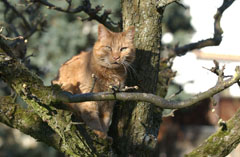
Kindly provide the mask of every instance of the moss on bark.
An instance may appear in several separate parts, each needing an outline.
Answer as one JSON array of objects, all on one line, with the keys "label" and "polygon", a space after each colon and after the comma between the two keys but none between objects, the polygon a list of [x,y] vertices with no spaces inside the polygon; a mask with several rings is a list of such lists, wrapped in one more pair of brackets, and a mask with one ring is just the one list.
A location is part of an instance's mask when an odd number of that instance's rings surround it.
[{"label": "moss on bark", "polygon": [[196,148],[190,153],[185,156],[188,157],[224,157],[228,155],[240,142],[240,110],[238,110],[238,112],[222,127],[220,127],[218,131],[212,135],[207,139],[199,146]]},{"label": "moss on bark", "polygon": [[0,97],[0,121],[8,126],[19,130],[24,133],[29,135],[36,139],[36,140],[41,141],[57,149],[58,149],[59,145],[58,144],[61,140],[59,136],[44,122],[42,120],[36,113],[27,109],[22,108],[19,104],[16,104],[14,99],[10,96],[2,96],[4,97]]},{"label": "moss on bark", "polygon": [[[1,51],[0,60],[0,78],[6,82],[9,86],[13,88],[16,92],[29,106],[39,117],[44,123],[44,125],[48,125],[51,130],[58,136],[59,136],[58,140],[53,143],[49,143],[49,144],[68,155],[73,156],[108,156],[111,152],[111,148],[109,143],[102,139],[98,139],[94,133],[89,129],[86,128],[86,126],[82,125],[77,126],[72,124],[71,118],[72,114],[68,111],[60,110],[50,105],[53,103],[57,103],[53,94],[55,92],[60,92],[60,89],[53,87],[48,87],[44,86],[40,78],[31,72],[22,64],[17,60],[12,57],[9,57],[4,51],[10,51],[10,49],[5,49]],[[11,112],[15,118],[17,117],[19,121],[24,121],[26,125],[34,123],[33,119],[27,118],[21,114],[20,115],[17,109],[17,112]],[[0,46],[7,48],[7,46],[1,38],[0,41]],[[45,141],[50,137],[44,136],[39,136],[41,141]],[[47,130],[42,129],[42,134]]]}]

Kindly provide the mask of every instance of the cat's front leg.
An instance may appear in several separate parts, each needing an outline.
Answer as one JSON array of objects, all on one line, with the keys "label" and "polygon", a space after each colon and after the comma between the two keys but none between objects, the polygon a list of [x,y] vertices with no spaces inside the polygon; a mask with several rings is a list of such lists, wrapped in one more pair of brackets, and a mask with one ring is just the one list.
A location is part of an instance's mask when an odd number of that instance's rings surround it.
[{"label": "cat's front leg", "polygon": [[97,103],[98,102],[94,102],[90,101],[88,102],[77,103],[73,106],[75,110],[75,112],[76,112],[80,114],[81,118],[86,124],[88,126],[92,129],[93,129],[96,134],[100,137],[102,138],[106,138],[107,136],[107,135],[104,130],[101,123],[99,115],[99,107]]},{"label": "cat's front leg", "polygon": [[116,101],[104,101],[106,102],[102,102],[99,107],[100,107],[99,113],[100,115],[100,120],[102,127],[105,133],[106,132],[107,134],[110,124],[111,126],[112,118],[113,110],[115,102]]}]

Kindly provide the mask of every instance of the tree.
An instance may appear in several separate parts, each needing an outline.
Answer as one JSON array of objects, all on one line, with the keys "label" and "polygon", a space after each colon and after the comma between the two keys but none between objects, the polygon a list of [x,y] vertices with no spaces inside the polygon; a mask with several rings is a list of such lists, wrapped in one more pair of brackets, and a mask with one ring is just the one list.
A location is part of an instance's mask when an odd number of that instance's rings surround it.
[{"label": "tree", "polygon": [[[121,0],[122,10],[122,19],[121,23],[117,24],[112,21],[110,17],[111,11],[107,10],[103,10],[101,6],[97,6],[94,8],[89,0],[83,0],[81,4],[77,4],[70,0],[66,0],[67,7],[62,7],[48,1],[43,0],[21,1],[27,8],[19,10],[7,0],[1,0],[5,7],[5,25],[2,27],[8,27],[8,37],[2,34],[0,37],[0,77],[5,82],[26,102],[29,108],[24,108],[16,102],[12,96],[2,96],[0,99],[1,104],[0,121],[11,127],[18,129],[70,156],[112,156],[114,155],[125,156],[131,155],[136,156],[149,156],[154,154],[154,149],[157,143],[156,139],[161,119],[162,110],[166,108],[173,109],[182,108],[193,105],[202,100],[213,96],[235,83],[239,83],[240,77],[240,70],[237,66],[235,76],[225,80],[223,71],[216,62],[215,67],[211,69],[213,73],[217,74],[219,78],[217,85],[205,92],[183,101],[176,101],[164,99],[170,80],[175,76],[171,69],[169,62],[172,57],[184,55],[191,50],[208,46],[219,45],[222,39],[222,30],[220,24],[221,17],[223,13],[235,0],[224,0],[223,5],[219,7],[215,16],[214,30],[215,30],[213,38],[208,39],[178,47],[168,49],[168,58],[160,58],[164,48],[161,42],[163,13],[167,5],[171,3],[177,3],[181,5],[177,0],[162,0],[158,1],[146,0],[131,1],[127,0]],[[73,95],[63,91],[57,86],[45,86],[41,79],[27,68],[34,69],[29,63],[29,57],[26,57],[26,47],[25,42],[31,39],[33,34],[39,31],[43,31],[47,21],[39,15],[43,6],[53,11],[63,12],[68,15],[83,12],[87,15],[87,20],[95,20],[114,31],[119,31],[126,28],[131,25],[135,26],[136,32],[135,41],[135,45],[137,49],[137,58],[134,65],[137,74],[137,78],[128,80],[128,84],[130,88],[136,85],[140,88],[138,92],[92,93]],[[109,133],[114,139],[112,144],[103,139],[99,139],[88,127],[83,124],[77,125],[71,112],[64,103],[69,102],[73,102],[107,100],[114,100],[122,100],[116,105],[114,115],[113,123]],[[203,153],[209,153],[206,155],[217,155],[222,156],[228,154],[239,142],[240,136],[232,133],[239,129],[238,112],[230,121],[226,123],[227,129],[220,129],[216,134],[211,136],[208,140],[213,142],[206,145],[204,144],[188,155],[191,156],[204,156]],[[221,141],[218,146],[215,139],[223,139],[222,136],[230,136],[229,140]],[[6,14],[11,9],[11,16]],[[12,22],[12,26],[6,26]],[[28,112],[32,110],[35,112]]]}]

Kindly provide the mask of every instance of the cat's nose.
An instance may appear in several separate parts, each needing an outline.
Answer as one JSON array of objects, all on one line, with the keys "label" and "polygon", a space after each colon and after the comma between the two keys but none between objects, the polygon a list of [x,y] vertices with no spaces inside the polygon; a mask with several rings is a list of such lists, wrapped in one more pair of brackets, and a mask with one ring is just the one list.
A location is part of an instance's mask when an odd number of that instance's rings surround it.
[{"label": "cat's nose", "polygon": [[113,56],[114,61],[115,60],[119,60],[120,58],[120,56]]}]

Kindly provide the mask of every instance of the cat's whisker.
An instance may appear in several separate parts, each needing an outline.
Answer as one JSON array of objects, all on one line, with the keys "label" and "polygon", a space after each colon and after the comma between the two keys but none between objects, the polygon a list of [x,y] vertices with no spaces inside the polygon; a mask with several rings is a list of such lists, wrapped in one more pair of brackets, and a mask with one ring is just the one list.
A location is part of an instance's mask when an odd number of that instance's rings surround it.
[{"label": "cat's whisker", "polygon": [[127,74],[127,69],[126,65],[122,64],[124,68],[125,73]]},{"label": "cat's whisker", "polygon": [[132,71],[135,76],[137,76],[137,72],[136,71],[130,63],[129,66],[129,67]]},{"label": "cat's whisker", "polygon": [[135,70],[130,63],[125,61],[126,62],[124,62],[127,67],[129,67],[136,75],[136,71]]},{"label": "cat's whisker", "polygon": [[124,68],[124,70],[127,74],[127,67],[124,63],[124,61],[120,63]]},{"label": "cat's whisker", "polygon": [[132,72],[129,70],[127,65],[123,62],[122,64],[125,70],[125,72],[129,74],[131,79],[132,78],[133,78]]},{"label": "cat's whisker", "polygon": [[127,69],[127,70],[133,79],[135,74],[136,77],[137,75],[137,74],[135,70],[132,66],[132,65],[125,61],[123,63]]}]

